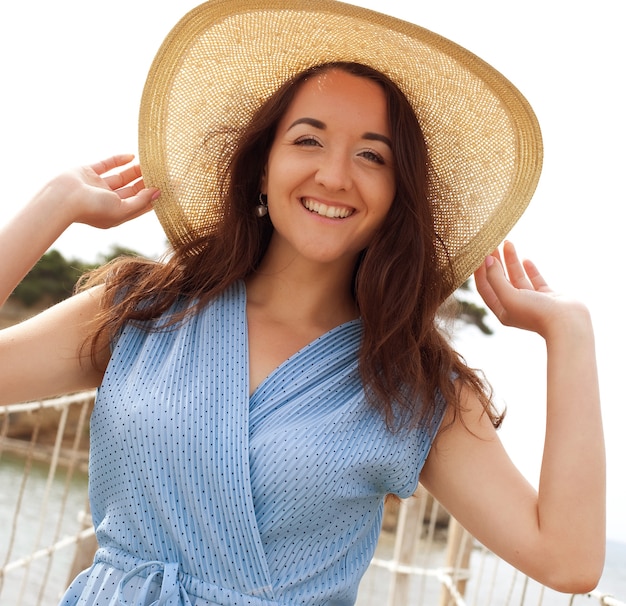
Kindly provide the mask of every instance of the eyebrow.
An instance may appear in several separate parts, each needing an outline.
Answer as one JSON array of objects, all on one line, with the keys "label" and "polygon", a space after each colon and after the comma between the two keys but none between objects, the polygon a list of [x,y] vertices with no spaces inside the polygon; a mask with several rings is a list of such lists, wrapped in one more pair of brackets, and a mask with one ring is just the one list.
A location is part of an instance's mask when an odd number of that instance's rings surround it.
[{"label": "eyebrow", "polygon": [[[286,129],[289,130],[299,124],[307,124],[321,130],[326,130],[326,124],[318,119],[307,117],[303,117],[296,120]],[[378,133],[370,132],[365,132],[362,136],[363,139],[368,140],[379,141],[387,145],[391,149],[393,149],[391,140],[386,136]]]}]

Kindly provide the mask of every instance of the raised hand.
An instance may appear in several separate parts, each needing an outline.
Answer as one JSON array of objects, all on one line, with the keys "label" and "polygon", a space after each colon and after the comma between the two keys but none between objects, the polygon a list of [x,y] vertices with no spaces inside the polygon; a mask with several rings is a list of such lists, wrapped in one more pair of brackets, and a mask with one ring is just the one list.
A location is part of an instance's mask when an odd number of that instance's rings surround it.
[{"label": "raised hand", "polygon": [[562,326],[563,321],[570,321],[574,316],[587,315],[586,307],[578,302],[560,296],[551,289],[532,261],[520,261],[512,242],[504,242],[502,258],[497,250],[492,253],[475,273],[475,278],[477,289],[488,307],[504,325],[516,327],[537,332],[545,338]]},{"label": "raised hand", "polygon": [[42,255],[72,223],[83,223],[100,228],[113,227],[149,211],[160,192],[154,188],[145,188],[138,165],[131,164],[134,156],[128,154],[115,156],[103,161],[69,171],[53,179],[5,225],[0,228],[0,257],[6,261],[0,265],[0,305],[5,301],[15,287]]},{"label": "raised hand", "polygon": [[151,210],[153,201],[158,197],[159,192],[154,188],[146,188],[141,177],[141,168],[136,164],[131,164],[133,156],[128,154],[114,156],[91,165],[81,167],[67,172],[54,179],[44,189],[55,201],[58,210],[67,217],[68,224],[74,222],[87,224],[99,228],[113,227],[143,214]]}]

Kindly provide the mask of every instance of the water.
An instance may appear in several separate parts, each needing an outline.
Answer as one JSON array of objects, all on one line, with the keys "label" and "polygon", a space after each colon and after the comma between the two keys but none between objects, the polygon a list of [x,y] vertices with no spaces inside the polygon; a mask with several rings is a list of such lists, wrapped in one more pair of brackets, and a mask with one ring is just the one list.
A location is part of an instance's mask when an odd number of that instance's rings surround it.
[{"label": "water", "polygon": [[[87,474],[76,471],[68,481],[68,470],[59,467],[54,478],[48,485],[48,465],[34,462],[26,479],[25,474],[25,460],[4,453],[0,462],[0,562],[5,563],[7,552],[11,548],[10,562],[26,556],[62,538],[76,533],[80,527],[78,516],[80,512],[85,510],[87,490]],[[46,558],[33,562],[28,570],[18,569],[7,573],[0,591],[0,606],[36,605],[44,581],[41,606],[55,605],[67,584],[69,570],[74,554],[74,545],[55,553],[50,563]],[[24,490],[17,517],[15,511],[23,481]],[[9,545],[14,523],[17,528],[13,545]],[[23,590],[22,601],[18,598]]]},{"label": "water", "polygon": [[[48,465],[33,463],[25,488],[24,495],[16,522],[19,531],[12,549],[11,560],[27,555],[61,537],[73,534],[79,529],[78,513],[86,509],[87,475],[76,471],[71,479],[67,481],[67,471],[61,467],[50,485],[47,506],[45,501]],[[526,604],[537,604],[542,588],[533,582],[524,585],[524,578],[507,565],[491,556],[484,557],[477,549],[472,555],[472,577],[467,587],[466,598],[468,604],[521,604],[521,597],[525,592]],[[22,604],[29,606],[38,602],[40,580],[47,578],[42,606],[55,606],[68,581],[67,575],[74,553],[74,546],[55,554],[49,569],[45,559],[32,564],[26,578],[23,571],[15,571],[7,574],[0,592],[0,606],[19,606],[18,596],[23,585],[25,591]],[[25,463],[21,458],[3,454],[0,465],[0,563],[5,561],[16,504],[24,476]],[[605,570],[599,586],[603,592],[626,602],[626,544],[608,541]],[[383,569],[371,567],[364,577],[359,594],[359,605],[385,604],[389,589],[391,573]],[[438,604],[441,589],[439,581],[432,577],[414,576],[409,583],[409,593],[419,604]],[[425,543],[417,566],[432,568],[443,565],[446,547],[443,541],[430,544]],[[564,606],[569,604],[569,597],[547,591],[543,595],[542,606]],[[390,559],[393,548],[391,535],[382,535],[377,554],[382,559]],[[42,515],[47,512],[51,522],[41,525]],[[594,602],[580,598],[582,604],[593,606]],[[58,527],[56,519],[62,513]]]}]

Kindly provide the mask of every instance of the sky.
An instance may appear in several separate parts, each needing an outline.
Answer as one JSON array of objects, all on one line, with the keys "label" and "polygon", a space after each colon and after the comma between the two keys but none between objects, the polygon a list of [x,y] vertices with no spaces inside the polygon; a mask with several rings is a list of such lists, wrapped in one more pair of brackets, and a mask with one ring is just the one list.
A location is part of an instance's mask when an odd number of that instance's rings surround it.
[{"label": "sky", "polygon": [[[608,461],[608,538],[626,543],[626,400],[621,382],[624,371],[626,332],[622,309],[624,280],[618,270],[625,237],[626,202],[623,183],[626,161],[623,81],[626,55],[619,1],[610,0],[528,0],[524,2],[495,0],[364,0],[354,3],[419,24],[461,44],[505,74],[531,102],[542,128],[545,150],[543,174],[530,207],[509,236],[523,255],[534,259],[554,289],[584,301],[591,310],[595,325]],[[28,3],[4,2],[0,8],[0,72],[3,78],[0,111],[2,195],[0,201],[0,223],[4,223],[48,180],[64,170],[124,152],[136,153],[137,112],[144,80],[153,57],[168,30],[198,2],[194,0],[109,0],[105,3],[88,0],[37,0]],[[458,346],[470,364],[484,370],[500,403],[507,406],[508,415],[500,434],[514,461],[535,485],[538,480],[544,427],[545,359],[542,342],[534,335],[497,326],[495,319],[487,320],[497,333],[487,338],[471,327],[459,331]],[[101,231],[74,225],[54,246],[66,256],[91,261],[117,243],[153,257],[164,251],[165,239],[154,216],[147,216],[113,230]]]}]

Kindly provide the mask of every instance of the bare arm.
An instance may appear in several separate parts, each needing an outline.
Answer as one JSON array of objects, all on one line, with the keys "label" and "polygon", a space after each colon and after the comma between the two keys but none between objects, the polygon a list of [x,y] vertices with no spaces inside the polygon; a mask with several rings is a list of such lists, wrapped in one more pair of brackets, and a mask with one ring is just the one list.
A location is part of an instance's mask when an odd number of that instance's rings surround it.
[{"label": "bare arm", "polygon": [[13,290],[44,253],[72,223],[83,223],[102,228],[112,227],[129,220],[150,210],[152,198],[157,194],[155,189],[144,189],[141,172],[137,165],[129,166],[119,172],[105,176],[107,172],[128,164],[132,159],[132,155],[119,155],[95,164],[70,171],[52,180],[0,230],[0,258],[5,260],[0,266],[0,306],[4,303]]},{"label": "bare arm", "polygon": [[532,263],[520,264],[512,245],[506,243],[504,251],[508,280],[497,256],[488,260],[476,273],[476,284],[486,303],[503,323],[536,332],[544,338],[547,350],[547,424],[539,488],[536,492],[514,467],[474,396],[466,394],[467,413],[463,415],[468,429],[457,420],[450,430],[441,433],[422,475],[423,483],[461,523],[485,545],[528,575],[558,590],[575,593],[588,591],[596,585],[603,567],[605,542],[605,458],[592,325],[587,309],[579,303],[555,296]]},{"label": "bare arm", "polygon": [[102,371],[108,361],[109,351],[106,342],[101,345],[96,365],[91,359],[89,346],[83,346],[89,337],[89,323],[100,307],[100,289],[95,289],[70,298],[24,322],[0,331],[0,405],[13,403],[59,395],[96,387],[101,383]]},{"label": "bare arm", "polygon": [[[127,164],[133,159],[131,155],[120,155],[95,164],[70,171],[52,180],[0,231],[0,257],[5,260],[0,266],[0,305],[5,301],[19,282],[62,232],[72,223],[79,222],[102,228],[112,227],[147,212],[158,191],[144,188],[139,166]],[[98,385],[101,379],[101,368],[108,356],[108,344],[100,344],[100,358],[95,365],[89,356],[89,348],[82,348],[89,335],[89,323],[100,307],[100,289],[74,297],[17,326],[0,331],[0,404],[4,404],[55,395]]]}]

